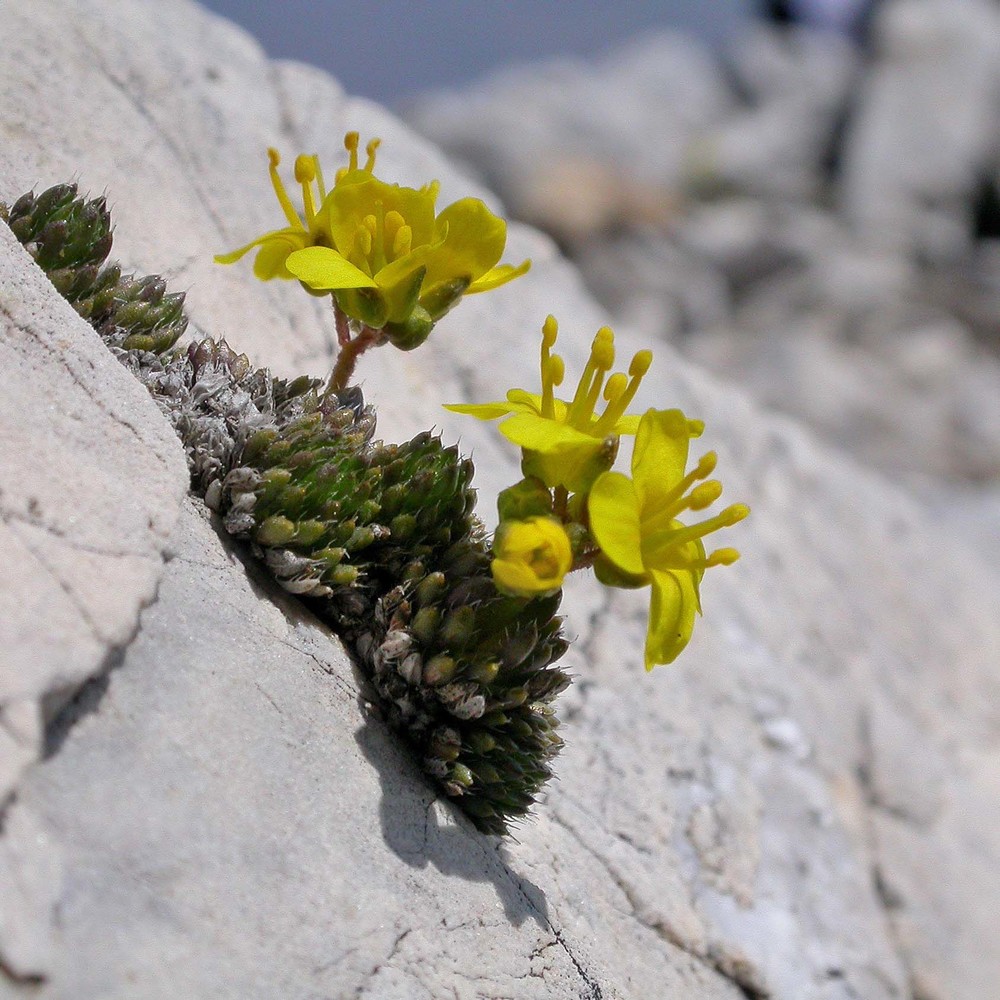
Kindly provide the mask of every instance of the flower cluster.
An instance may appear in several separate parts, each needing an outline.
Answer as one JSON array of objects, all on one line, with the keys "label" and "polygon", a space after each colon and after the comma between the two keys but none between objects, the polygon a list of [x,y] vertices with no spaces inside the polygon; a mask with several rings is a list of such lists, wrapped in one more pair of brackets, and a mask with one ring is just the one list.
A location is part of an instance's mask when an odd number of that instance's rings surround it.
[{"label": "flower cluster", "polygon": [[333,186],[328,192],[317,155],[299,155],[293,173],[302,190],[302,215],[295,208],[278,171],[280,156],[274,148],[269,150],[271,184],[289,225],[266,233],[234,251],[216,256],[217,263],[232,264],[256,248],[254,272],[259,279],[298,279],[311,294],[332,296],[337,315],[341,350],[351,362],[338,381],[347,384],[356,356],[369,346],[387,341],[406,351],[423,344],[435,324],[465,295],[492,290],[524,274],[530,266],[528,259],[517,266],[499,263],[506,244],[506,224],[479,199],[466,197],[436,212],[437,181],[417,189],[387,183],[374,176],[378,139],[368,142],[366,163],[359,165],[359,133],[350,131],[345,138],[349,164],[337,172]]},{"label": "flower cluster", "polygon": [[[557,321],[550,315],[542,328],[541,395],[512,388],[503,402],[450,405],[445,408],[486,420],[502,418],[501,433],[521,448],[523,480],[500,495],[500,524],[494,542],[493,576],[499,589],[525,597],[554,592],[568,571],[592,566],[599,581],[612,587],[652,587],[645,654],[646,669],[673,661],[688,643],[700,605],[699,585],[707,567],[734,563],[738,551],[725,547],[706,553],[703,537],[746,518],[749,508],[734,503],[715,516],[687,526],[677,518],[685,511],[703,511],[721,496],[721,483],[708,479],[717,465],[715,453],[704,454],[691,472],[686,472],[690,441],[702,434],[703,422],[689,419],[678,409],[651,409],[641,416],[625,413],[652,361],[651,351],[636,352],[626,373],[609,374],[614,365],[614,338],[611,329],[602,328],[593,341],[590,357],[571,402],[554,396],[565,375],[563,360],[550,352],[558,333]],[[622,435],[635,435],[630,478],[612,470]],[[600,399],[605,400],[602,412],[595,412]]]}]

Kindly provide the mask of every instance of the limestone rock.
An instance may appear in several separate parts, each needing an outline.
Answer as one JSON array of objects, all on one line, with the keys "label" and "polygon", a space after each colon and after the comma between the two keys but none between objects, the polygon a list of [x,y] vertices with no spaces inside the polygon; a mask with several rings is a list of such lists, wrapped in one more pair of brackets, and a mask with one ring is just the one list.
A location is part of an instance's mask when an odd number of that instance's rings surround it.
[{"label": "limestone rock", "polygon": [[[504,997],[885,1000],[907,996],[991,1000],[1000,971],[992,927],[1000,901],[1000,686],[996,564],[965,548],[909,496],[659,345],[639,406],[678,405],[708,421],[703,447],[717,449],[728,494],[755,509],[734,535],[744,560],[705,579],[705,617],[682,661],[646,676],[641,665],[647,593],[605,591],[575,578],[566,597],[576,683],[561,699],[568,745],[545,799],[514,841],[501,848],[443,805],[359,696],[363,692],[338,642],[223,541],[194,500],[181,507],[176,484],[143,507],[144,526],[154,513],[159,594],[105,681],[89,684],[44,732],[50,756],[22,774],[0,831],[0,996],[18,998],[228,996]],[[413,184],[440,176],[444,202],[479,190],[441,154],[373,104],[348,97],[321,72],[268,60],[242,33],[187,2],[12,0],[0,7],[0,36],[18,40],[19,59],[0,62],[0,198],[72,176],[112,197],[118,257],[188,288],[192,322],[284,373],[329,369],[333,318],[292,283],[257,284],[246,268],[216,268],[209,258],[281,222],[265,173],[264,147],[316,151],[332,166],[347,128],[382,136],[386,177]],[[513,225],[506,259],[534,258],[534,269],[516,284],[462,303],[413,355],[384,349],[364,358],[359,372],[389,440],[436,424],[475,456],[484,511],[517,474],[516,460],[494,429],[440,410],[440,401],[493,399],[511,385],[534,388],[539,329],[547,312],[558,315],[567,370],[578,371],[604,314],[544,235]],[[132,438],[97,435],[109,410],[78,411],[97,491],[110,490],[101,469],[125,467],[135,441],[166,441],[170,430],[89,334],[39,283],[40,302],[64,318],[65,352],[95,348],[85,370],[112,406],[135,401]],[[40,393],[18,395],[33,447],[50,447],[62,426]],[[16,248],[2,259],[19,281],[42,280]],[[22,371],[27,384],[47,386],[50,353]],[[18,742],[35,724],[17,709],[6,722]],[[644,345],[632,330],[620,329],[622,356]],[[111,601],[104,579],[86,595],[99,608]],[[1,565],[31,569],[24,555],[11,547]],[[92,655],[89,635],[70,648],[74,662]],[[78,530],[102,531],[96,504]],[[178,512],[165,567],[157,554]],[[56,492],[60,469],[34,470]]]},{"label": "limestone rock", "polygon": [[129,642],[137,627],[139,610],[154,598],[165,545],[188,483],[183,455],[169,427],[164,427],[145,391],[119,367],[92,329],[59,297],[5,225],[0,222],[0,439],[4,440],[0,462],[0,543],[5,554],[0,561],[0,809],[23,771],[43,750],[43,721]]}]

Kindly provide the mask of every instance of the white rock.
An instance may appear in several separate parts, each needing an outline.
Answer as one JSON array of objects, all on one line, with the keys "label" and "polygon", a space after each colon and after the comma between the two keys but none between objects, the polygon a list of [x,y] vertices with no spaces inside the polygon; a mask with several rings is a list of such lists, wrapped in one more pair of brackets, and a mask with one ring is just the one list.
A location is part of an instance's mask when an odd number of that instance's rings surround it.
[{"label": "white rock", "polygon": [[[728,495],[751,502],[755,515],[731,535],[745,559],[706,575],[704,620],[680,663],[646,676],[641,664],[647,592],[602,592],[583,578],[567,589],[568,628],[580,636],[566,662],[578,676],[558,775],[532,820],[502,852],[439,801],[387,731],[361,707],[349,662],[326,632],[225,547],[194,502],[185,508],[155,601],[107,686],[46,731],[53,755],[24,774],[4,818],[0,899],[0,990],[16,998],[343,996],[691,997],[695,1000],[897,998],[917,983],[926,995],[991,1000],[1000,971],[993,938],[1000,899],[1000,775],[996,766],[1000,695],[996,566],[949,536],[911,498],[661,347],[637,405],[679,405],[708,421],[701,447],[718,449]],[[18,39],[19,58],[0,63],[0,181],[4,197],[72,175],[110,193],[116,214],[116,253],[134,267],[176,269],[196,323],[285,372],[327,369],[333,328],[323,307],[292,284],[256,284],[249,269],[211,266],[210,256],[281,223],[263,170],[265,145],[317,151],[331,165],[347,127],[382,135],[389,178],[416,184],[439,175],[445,201],[477,189],[443,158],[372,104],[350,99],[318,71],[268,61],[243,35],[187,3],[101,2],[69,10],[56,0],[0,7],[0,37]],[[494,429],[440,410],[442,399],[492,399],[514,384],[534,389],[539,325],[550,310],[561,318],[560,346],[572,379],[604,315],[544,236],[511,226],[508,259],[534,256],[532,273],[510,287],[465,301],[413,355],[380,350],[359,369],[387,437],[396,440],[435,423],[475,455],[484,509],[517,474],[517,462]],[[758,707],[766,702],[771,718],[794,719],[812,746],[805,760],[765,744]],[[125,398],[124,374],[94,348],[93,377],[113,401]],[[900,813],[929,767],[944,790]],[[100,439],[87,454],[120,462],[128,444]],[[135,433],[166,435],[164,424],[149,406]],[[620,329],[620,356],[646,345]],[[19,276],[36,272],[16,253],[4,257]],[[23,376],[38,385],[48,369],[38,360]],[[34,394],[23,405],[33,419],[48,397]],[[41,422],[36,444],[47,447],[53,426]],[[84,428],[102,427],[101,413],[84,413]],[[91,343],[78,323],[71,348]]]},{"label": "white rock", "polygon": [[161,557],[188,481],[182,452],[145,392],[113,359],[93,330],[58,296],[5,225],[0,223],[0,368],[4,390],[0,394],[0,545],[6,555],[0,559],[0,740],[0,809],[13,789],[21,769],[40,755],[41,711],[53,712],[134,635],[140,608],[153,599],[161,568]]}]

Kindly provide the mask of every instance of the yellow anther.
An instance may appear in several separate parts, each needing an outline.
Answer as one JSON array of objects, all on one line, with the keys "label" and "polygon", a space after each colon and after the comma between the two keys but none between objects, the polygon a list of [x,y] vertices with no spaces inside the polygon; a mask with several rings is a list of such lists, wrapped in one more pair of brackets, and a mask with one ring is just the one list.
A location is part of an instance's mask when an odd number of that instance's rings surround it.
[{"label": "yellow anther", "polygon": [[270,146],[267,150],[269,161],[269,166],[274,169],[280,165],[280,155],[277,149]]},{"label": "yellow anther", "polygon": [[366,151],[368,159],[363,169],[368,173],[372,173],[375,165],[376,157],[376,152],[381,144],[381,139],[375,137],[366,145]]},{"label": "yellow anther", "polygon": [[368,227],[363,225],[358,227],[355,232],[354,243],[356,249],[362,256],[366,258],[371,254],[373,242],[373,233]]},{"label": "yellow anther", "polygon": [[598,332],[593,342],[591,352],[591,360],[599,371],[608,371],[613,366],[615,357],[613,332],[607,327],[603,327]]},{"label": "yellow anther", "polygon": [[613,402],[620,398],[625,391],[629,380],[625,374],[620,372],[614,374],[608,379],[603,392],[603,398],[609,402]]},{"label": "yellow anther", "polygon": [[358,132],[352,131],[345,135],[344,143],[345,149],[349,152],[350,156],[348,170],[356,170],[358,162],[358,149],[360,137]]},{"label": "yellow anther", "polygon": [[739,551],[734,548],[721,548],[711,552],[705,561],[706,567],[710,567],[720,565],[731,565],[739,559],[740,555]]},{"label": "yellow anther", "polygon": [[542,345],[543,349],[548,349],[552,347],[557,339],[558,329],[558,324],[556,318],[550,314],[545,319],[542,329]]},{"label": "yellow anther", "polygon": [[634,355],[629,370],[629,376],[640,379],[648,372],[652,362],[653,356],[651,350],[641,350]]},{"label": "yellow anther", "polygon": [[750,508],[745,504],[734,504],[722,511],[719,516],[727,526],[733,525],[746,518],[750,513]]},{"label": "yellow anther", "polygon": [[688,495],[686,507],[694,511],[702,510],[708,507],[720,497],[723,491],[722,484],[715,479],[698,485]]},{"label": "yellow anther", "polygon": [[303,201],[307,225],[311,227],[316,214],[316,206],[311,183],[315,180],[315,157],[301,153],[296,159],[294,169],[295,180],[302,185]]},{"label": "yellow anther", "polygon": [[316,175],[315,164],[315,157],[310,155],[300,154],[296,159],[294,169],[294,175],[297,182],[301,184],[306,184],[310,183],[314,180]]},{"label": "yellow anther", "polygon": [[384,219],[383,243],[390,258],[393,259],[398,255],[396,248],[396,237],[399,230],[405,223],[403,216],[397,211],[391,210],[385,214]]},{"label": "yellow anther", "polygon": [[403,225],[398,228],[393,239],[392,251],[394,259],[404,256],[410,252],[412,245],[412,230],[410,226]]},{"label": "yellow anther", "polygon": [[715,470],[718,459],[717,453],[711,451],[704,454],[699,460],[696,467],[690,475],[692,480],[705,479]]},{"label": "yellow anther", "polygon": [[363,225],[369,232],[373,236],[377,233],[378,221],[374,214],[369,214],[364,217],[362,221]]},{"label": "yellow anther", "polygon": [[[609,396],[607,389],[604,397],[610,401],[594,430],[598,433],[609,433],[622,416],[635,395],[652,359],[651,351],[643,351],[636,354],[630,367],[630,378],[614,396]],[[615,380],[626,382],[626,376],[620,372],[610,378],[608,389]],[[678,415],[674,423],[686,425],[686,421],[681,417],[678,410]]]},{"label": "yellow anther", "polygon": [[549,380],[553,386],[558,386],[562,384],[565,374],[565,366],[563,358],[558,355],[553,355],[549,358],[548,367]]}]

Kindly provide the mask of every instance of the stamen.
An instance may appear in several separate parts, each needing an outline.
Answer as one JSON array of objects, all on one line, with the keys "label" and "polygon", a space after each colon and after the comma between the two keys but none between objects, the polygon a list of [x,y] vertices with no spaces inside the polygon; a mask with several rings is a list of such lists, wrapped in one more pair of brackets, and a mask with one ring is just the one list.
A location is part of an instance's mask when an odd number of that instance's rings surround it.
[{"label": "stamen", "polygon": [[719,565],[731,565],[737,561],[740,557],[739,551],[734,548],[720,548],[712,552],[705,561],[706,568]]},{"label": "stamen", "polygon": [[628,380],[626,374],[618,372],[612,375],[608,380],[605,386],[603,394],[603,398],[610,403],[618,399],[625,390]]},{"label": "stamen", "polygon": [[603,371],[609,371],[614,363],[615,354],[614,345],[614,335],[610,328],[602,327],[598,332],[592,345],[592,355],[597,366]]},{"label": "stamen", "polygon": [[630,365],[629,372],[629,376],[634,378],[641,379],[648,371],[652,362],[653,356],[651,350],[641,350],[635,354]]},{"label": "stamen", "polygon": [[375,137],[366,145],[366,151],[368,158],[364,168],[364,172],[372,173],[373,171],[376,159],[376,152],[381,144],[381,139]]},{"label": "stamen", "polygon": [[387,257],[391,255],[391,259],[395,259],[396,254],[394,249],[395,245],[396,236],[401,226],[405,224],[403,216],[397,211],[391,210],[385,214],[384,225],[384,243],[387,253]]},{"label": "stamen", "polygon": [[697,485],[688,495],[686,501],[686,507],[693,511],[704,510],[719,499],[723,491],[722,485],[717,479]]},{"label": "stamen", "polygon": [[668,495],[666,499],[666,503],[672,503],[675,499],[679,499],[693,484],[699,480],[707,478],[715,469],[718,457],[715,452],[707,452],[699,461],[694,470],[687,474]]},{"label": "stamen", "polygon": [[367,226],[363,225],[357,228],[355,232],[354,243],[355,248],[366,260],[371,255],[373,238],[370,230]]},{"label": "stamen", "polygon": [[550,349],[555,342],[558,328],[555,318],[550,314],[543,323],[542,332],[542,340],[540,350],[540,371],[542,387],[542,415],[551,418],[554,414],[552,387],[550,372]]},{"label": "stamen", "polygon": [[313,165],[318,188],[319,196],[321,202],[325,201],[327,192],[318,155],[313,154]]},{"label": "stamen", "polygon": [[679,560],[680,564],[671,568],[676,568],[690,570],[703,570],[720,565],[731,565],[739,559],[740,553],[735,548],[722,548],[714,551],[704,559],[688,559],[683,557]]},{"label": "stamen", "polygon": [[556,318],[550,314],[546,318],[543,324],[542,331],[542,346],[543,350],[547,350],[553,346],[557,338],[558,330],[558,324]]},{"label": "stamen", "polygon": [[358,163],[358,149],[360,137],[357,131],[347,132],[345,136],[344,144],[350,155],[349,160],[348,171],[353,171],[357,169]]},{"label": "stamen", "polygon": [[653,535],[649,540],[649,544],[653,549],[667,544],[671,548],[679,547],[689,542],[702,537],[722,528],[734,525],[750,514],[749,508],[743,504],[734,504],[715,516],[693,525],[675,529],[670,529]]},{"label": "stamen", "polygon": [[[717,456],[715,452],[707,452],[699,461],[694,470],[689,473],[672,489],[663,497],[657,509],[644,518],[644,528],[650,533],[658,529],[659,525],[672,521],[676,514],[684,510],[689,504],[689,498],[684,495],[699,480],[704,479],[714,471],[717,463]],[[696,487],[691,496],[695,496],[702,487]]]},{"label": "stamen", "polygon": [[357,153],[359,141],[359,133],[355,132],[348,132],[345,136],[344,145],[350,154],[348,166],[339,168],[336,172],[335,177],[335,184],[340,182],[346,174],[357,169],[358,158]]},{"label": "stamen", "polygon": [[717,464],[718,457],[714,450],[706,453],[700,458],[696,467],[691,474],[692,481],[706,478],[714,472]]},{"label": "stamen", "polygon": [[412,228],[407,225],[402,225],[396,232],[393,242],[392,251],[394,260],[410,253],[412,246]]},{"label": "stamen", "polygon": [[305,230],[306,226],[292,205],[277,169],[280,163],[280,155],[275,148],[268,149],[270,179],[280,205],[290,225]]},{"label": "stamen", "polygon": [[636,353],[630,365],[629,372],[630,380],[627,386],[606,408],[595,429],[595,433],[606,433],[610,431],[621,417],[634,397],[644,376],[648,371],[652,361],[652,351],[644,350]]},{"label": "stamen", "polygon": [[316,212],[316,207],[311,183],[315,180],[315,156],[301,154],[296,159],[294,169],[295,180],[301,185],[307,225],[311,228]]},{"label": "stamen", "polygon": [[562,383],[565,371],[563,359],[557,355],[543,357],[541,370],[542,378],[542,392],[541,415],[548,418],[554,418],[554,387]]},{"label": "stamen", "polygon": [[614,362],[614,353],[613,332],[608,328],[603,326],[598,332],[592,344],[591,354],[579,383],[565,421],[571,426],[588,430],[591,416],[604,381],[604,373],[610,369]]}]

